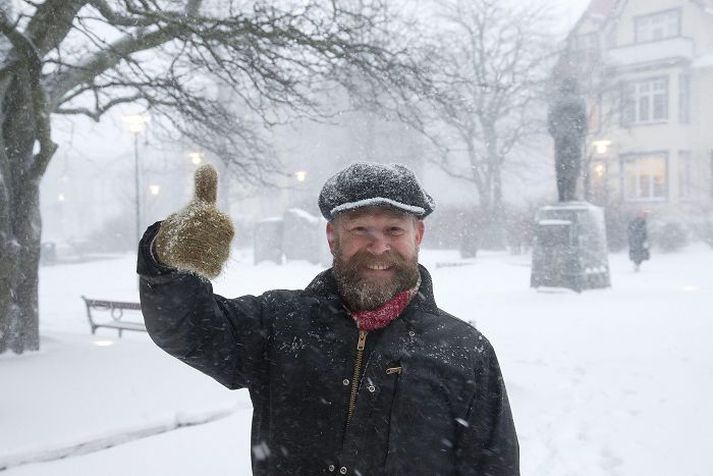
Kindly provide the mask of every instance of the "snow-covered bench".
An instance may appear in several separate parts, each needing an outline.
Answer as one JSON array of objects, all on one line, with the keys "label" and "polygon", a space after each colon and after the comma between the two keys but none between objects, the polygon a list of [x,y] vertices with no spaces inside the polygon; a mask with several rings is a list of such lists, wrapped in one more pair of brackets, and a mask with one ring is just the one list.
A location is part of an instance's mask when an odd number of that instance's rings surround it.
[{"label": "snow-covered bench", "polygon": [[[140,303],[90,299],[82,295],[82,299],[86,302],[87,315],[91,328],[92,334],[94,334],[97,328],[102,327],[114,329],[118,330],[119,338],[124,330],[133,331],[141,331],[146,332],[146,328],[141,313],[141,308]],[[128,320],[124,319],[124,311],[137,311],[140,320]],[[106,318],[97,319],[92,311],[108,312]]]}]

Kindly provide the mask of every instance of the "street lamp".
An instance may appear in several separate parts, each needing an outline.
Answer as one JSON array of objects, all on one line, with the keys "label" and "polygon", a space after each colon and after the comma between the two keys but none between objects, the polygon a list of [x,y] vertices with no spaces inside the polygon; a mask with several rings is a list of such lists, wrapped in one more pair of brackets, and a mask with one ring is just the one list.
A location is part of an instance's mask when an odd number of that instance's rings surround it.
[{"label": "street lamp", "polygon": [[123,116],[123,119],[126,124],[128,129],[134,136],[134,153],[135,165],[134,169],[135,189],[135,207],[136,223],[135,227],[136,235],[136,243],[140,242],[141,234],[140,197],[139,174],[139,163],[138,140],[139,134],[145,130],[146,126],[150,120],[150,116],[143,114],[136,114],[132,115],[127,115]]},{"label": "street lamp", "polygon": [[160,185],[150,185],[149,188],[150,192],[153,196],[157,196],[159,194],[160,190]]},{"label": "street lamp", "polygon": [[595,150],[598,154],[606,154],[609,146],[613,143],[609,140],[596,140],[591,143]]},{"label": "street lamp", "polygon": [[295,172],[295,176],[297,181],[299,182],[303,182],[306,180],[307,172],[302,170]]},{"label": "street lamp", "polygon": [[190,152],[188,155],[191,160],[192,163],[197,166],[201,163],[203,158],[203,154],[200,152]]}]

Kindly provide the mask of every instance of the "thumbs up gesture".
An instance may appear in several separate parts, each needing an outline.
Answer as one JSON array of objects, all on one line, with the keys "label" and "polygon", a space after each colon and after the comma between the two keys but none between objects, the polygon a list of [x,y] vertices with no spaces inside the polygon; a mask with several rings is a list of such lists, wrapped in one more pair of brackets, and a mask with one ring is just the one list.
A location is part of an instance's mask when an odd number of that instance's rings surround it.
[{"label": "thumbs up gesture", "polygon": [[156,256],[159,262],[183,271],[193,272],[209,279],[217,277],[228,258],[230,250],[230,244],[234,236],[234,229],[230,218],[216,208],[218,173],[212,165],[203,165],[195,171],[195,197],[184,209],[171,215],[162,222],[154,243]]}]

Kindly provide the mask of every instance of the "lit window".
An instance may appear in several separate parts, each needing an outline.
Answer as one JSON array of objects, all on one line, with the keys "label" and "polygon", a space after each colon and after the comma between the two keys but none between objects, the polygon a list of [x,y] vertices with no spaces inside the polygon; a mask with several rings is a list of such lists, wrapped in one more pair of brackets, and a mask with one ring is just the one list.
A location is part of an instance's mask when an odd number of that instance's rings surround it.
[{"label": "lit window", "polygon": [[665,154],[656,154],[652,155],[644,155],[633,157],[624,158],[623,164],[624,198],[629,201],[650,200],[665,200],[667,195],[667,182],[666,159]]},{"label": "lit window", "polygon": [[655,41],[680,36],[680,10],[667,10],[669,11],[660,12],[649,15],[639,17],[635,19],[635,34],[637,43]]},{"label": "lit window", "polygon": [[631,82],[625,83],[622,92],[622,122],[625,124],[636,124],[666,121],[668,118],[668,82],[666,78],[656,78],[643,81]]}]

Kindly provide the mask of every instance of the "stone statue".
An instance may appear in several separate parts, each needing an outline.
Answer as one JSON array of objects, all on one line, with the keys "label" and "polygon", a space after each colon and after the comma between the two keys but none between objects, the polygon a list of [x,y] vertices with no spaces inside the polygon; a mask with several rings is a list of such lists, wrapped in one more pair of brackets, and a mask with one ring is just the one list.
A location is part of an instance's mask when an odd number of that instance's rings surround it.
[{"label": "stone statue", "polygon": [[575,200],[576,184],[580,173],[583,144],[587,131],[586,105],[584,100],[578,93],[577,81],[572,78],[564,78],[561,83],[559,90],[550,106],[548,117],[548,130],[554,139],[555,147],[555,162],[558,192],[560,202]]}]

